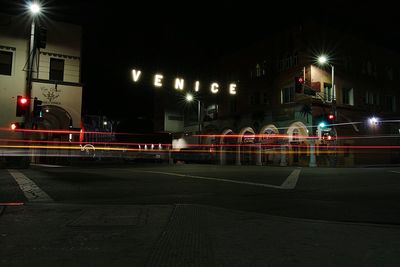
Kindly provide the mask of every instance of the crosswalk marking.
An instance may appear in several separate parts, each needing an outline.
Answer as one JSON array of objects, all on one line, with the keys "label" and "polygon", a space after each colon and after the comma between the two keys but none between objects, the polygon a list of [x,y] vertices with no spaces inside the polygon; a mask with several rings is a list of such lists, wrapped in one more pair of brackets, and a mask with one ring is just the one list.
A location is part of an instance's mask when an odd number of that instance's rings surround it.
[{"label": "crosswalk marking", "polygon": [[47,193],[42,190],[31,180],[22,173],[19,171],[14,169],[10,169],[9,172],[13,177],[16,181],[23,192],[28,201],[37,202],[53,202],[53,200]]},{"label": "crosswalk marking", "polygon": [[140,173],[141,172],[166,175],[173,176],[192,178],[197,179],[210,180],[222,182],[227,182],[231,183],[248,185],[255,186],[271,188],[279,189],[290,190],[295,188],[298,180],[301,169],[297,169],[292,172],[282,184],[281,186],[274,185],[261,183],[250,182],[235,180],[219,178],[211,177],[206,177],[193,175],[174,173],[167,172],[151,171],[139,171]]},{"label": "crosswalk marking", "polygon": [[292,172],[282,184],[281,187],[283,188],[290,189],[294,189],[296,187],[297,183],[301,170],[300,168],[292,171]]}]

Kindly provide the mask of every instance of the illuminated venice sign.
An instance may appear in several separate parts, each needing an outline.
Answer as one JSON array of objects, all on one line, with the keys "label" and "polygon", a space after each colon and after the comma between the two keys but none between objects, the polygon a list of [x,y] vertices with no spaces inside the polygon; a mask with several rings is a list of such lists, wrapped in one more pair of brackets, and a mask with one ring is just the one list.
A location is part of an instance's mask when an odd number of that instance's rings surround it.
[{"label": "illuminated venice sign", "polygon": [[[173,80],[173,87],[177,90],[178,90],[182,91],[186,89],[188,90],[192,89],[195,92],[199,92],[202,88],[200,81],[195,81],[192,85],[188,85],[183,78],[177,77]],[[153,85],[156,87],[163,87],[163,83],[164,77],[162,74],[154,74],[153,77]],[[208,85],[206,90],[208,90],[213,94],[217,94],[220,90],[221,88],[218,82],[212,82],[212,83]],[[142,74],[141,70],[133,69],[132,72],[132,80],[136,83],[140,81]],[[227,89],[228,89],[229,94],[234,95],[236,95],[237,91],[237,85],[234,83],[230,83]]]}]

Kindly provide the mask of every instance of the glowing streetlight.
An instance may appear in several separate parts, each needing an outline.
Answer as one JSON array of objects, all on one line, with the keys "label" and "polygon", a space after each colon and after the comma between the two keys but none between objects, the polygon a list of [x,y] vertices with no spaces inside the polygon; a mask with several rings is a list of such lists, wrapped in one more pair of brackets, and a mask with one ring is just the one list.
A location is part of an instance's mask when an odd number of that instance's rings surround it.
[{"label": "glowing streetlight", "polygon": [[330,98],[331,96],[333,98],[330,100],[334,100],[335,96],[336,96],[334,80],[334,67],[333,65],[329,63],[328,57],[324,55],[322,55],[318,57],[318,62],[321,66],[322,65],[328,64],[331,68],[331,72],[332,86],[332,95],[327,96]]},{"label": "glowing streetlight", "polygon": [[[189,93],[187,93],[185,97],[186,101],[188,102],[197,101],[198,103],[198,127],[199,135],[201,132],[201,104],[200,100],[196,99],[195,99],[193,95]],[[198,142],[200,145],[200,135],[198,138]]]},{"label": "glowing streetlight", "polygon": [[322,55],[318,57],[318,62],[322,65],[326,63],[327,63],[328,60],[326,56]]},{"label": "glowing streetlight", "polygon": [[[332,110],[333,112],[332,116],[333,120],[336,115],[337,117],[336,110],[336,92],[334,76],[334,66],[331,64],[330,63],[328,57],[324,55],[322,55],[318,57],[318,62],[321,66],[322,65],[328,64],[331,68],[331,74],[332,92],[328,94],[328,100],[332,101]],[[331,119],[330,117],[329,119]]]},{"label": "glowing streetlight", "polygon": [[186,95],[186,99],[188,102],[192,102],[194,99],[193,95],[189,93],[187,94]]},{"label": "glowing streetlight", "polygon": [[[39,3],[37,2],[32,2],[28,4],[27,8],[31,14],[32,16],[30,39],[29,47],[28,68],[27,79],[26,90],[26,94],[27,98],[31,98],[32,84],[33,67],[35,60],[36,49],[37,49],[35,37],[36,33],[35,32],[36,25],[35,27],[37,17],[40,15],[41,11],[41,7]],[[29,112],[30,107],[28,105],[28,111],[26,117],[25,115],[25,120],[29,120],[30,113]]]},{"label": "glowing streetlight", "polygon": [[34,2],[33,2],[29,4],[29,9],[32,14],[35,15],[41,12],[41,7],[38,3]]},{"label": "glowing streetlight", "polygon": [[378,125],[379,121],[380,120],[376,117],[373,117],[369,118],[369,124],[372,126]]}]

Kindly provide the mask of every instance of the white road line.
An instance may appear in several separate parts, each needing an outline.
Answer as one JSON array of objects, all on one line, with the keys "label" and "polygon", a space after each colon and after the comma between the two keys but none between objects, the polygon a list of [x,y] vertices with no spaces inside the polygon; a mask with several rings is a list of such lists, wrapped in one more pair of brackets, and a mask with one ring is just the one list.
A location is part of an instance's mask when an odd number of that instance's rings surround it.
[{"label": "white road line", "polygon": [[35,164],[31,163],[30,165],[34,166],[45,167],[52,168],[56,168],[65,167],[60,165],[55,165],[41,164]]},{"label": "white road line", "polygon": [[290,189],[294,189],[296,187],[300,172],[301,172],[301,170],[300,168],[292,171],[292,172],[282,184],[281,187],[283,188]]},{"label": "white road line", "polygon": [[388,171],[390,172],[400,174],[400,171]]},{"label": "white road line", "polygon": [[284,185],[287,180],[291,179],[291,181],[295,178],[291,178],[292,175],[294,171],[293,171],[281,186],[266,184],[261,183],[249,182],[234,180],[218,178],[210,177],[197,176],[184,174],[166,172],[150,171],[139,171],[141,172],[159,174],[174,176],[191,178],[198,179],[217,181],[222,182],[226,182],[240,184],[255,186],[271,188],[288,190],[293,189],[296,185],[298,177],[300,170],[294,170],[299,172],[297,174],[296,180],[293,185],[293,182],[288,183],[288,185]]},{"label": "white road line", "polygon": [[20,171],[16,170],[12,169],[14,170],[8,170],[9,172],[14,178],[28,200],[28,201],[37,202],[53,202],[53,199],[46,193],[42,190],[31,180],[22,173]]}]

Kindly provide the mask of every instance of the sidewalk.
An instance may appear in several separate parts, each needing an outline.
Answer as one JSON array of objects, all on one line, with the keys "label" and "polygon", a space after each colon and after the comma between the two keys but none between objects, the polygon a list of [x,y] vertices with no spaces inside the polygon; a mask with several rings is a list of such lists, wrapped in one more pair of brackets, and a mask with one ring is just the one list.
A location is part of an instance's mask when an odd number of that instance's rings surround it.
[{"label": "sidewalk", "polygon": [[400,266],[400,226],[384,225],[341,223],[287,218],[254,213],[243,212],[205,206],[192,205],[158,206],[118,205],[112,206],[56,204],[36,204],[19,207],[8,207],[0,218],[0,266],[325,266]]}]

